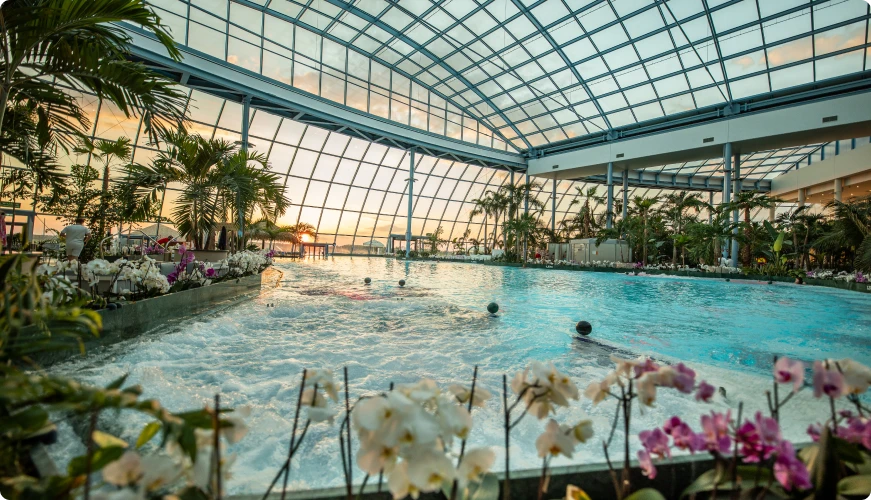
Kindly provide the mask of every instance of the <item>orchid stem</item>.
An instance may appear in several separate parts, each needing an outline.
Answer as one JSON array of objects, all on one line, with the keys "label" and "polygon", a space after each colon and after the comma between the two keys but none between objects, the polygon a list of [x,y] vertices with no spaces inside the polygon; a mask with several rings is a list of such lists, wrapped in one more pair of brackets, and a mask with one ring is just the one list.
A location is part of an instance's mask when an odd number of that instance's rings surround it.
[{"label": "orchid stem", "polygon": [[[471,413],[473,405],[478,371],[478,365],[474,365],[472,384],[471,382],[470,392],[467,410]],[[457,463],[458,467],[462,461],[464,456],[466,444],[466,438],[463,438],[461,442],[460,451]],[[451,490],[450,500],[455,500],[458,489],[458,480],[454,479]]]}]

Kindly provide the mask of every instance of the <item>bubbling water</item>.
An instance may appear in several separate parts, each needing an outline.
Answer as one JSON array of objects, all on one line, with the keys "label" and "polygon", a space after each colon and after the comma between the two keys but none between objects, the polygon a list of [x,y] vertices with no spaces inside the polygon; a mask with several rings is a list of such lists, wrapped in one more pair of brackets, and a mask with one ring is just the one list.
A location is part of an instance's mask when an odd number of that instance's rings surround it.
[{"label": "bubbling water", "polygon": [[[212,316],[182,321],[151,334],[93,350],[87,357],[56,365],[52,370],[98,386],[129,372],[129,383],[143,385],[145,397],[156,398],[170,410],[181,411],[207,405],[218,392],[225,406],[250,406],[249,435],[228,450],[237,455],[228,489],[234,494],[263,492],[285,458],[302,368],[348,368],[351,399],[387,390],[390,383],[408,383],[427,377],[442,384],[469,384],[475,364],[479,366],[479,384],[497,396],[501,390],[503,373],[510,377],[533,360],[552,361],[582,389],[611,371],[610,353],[630,357],[648,355],[666,363],[683,361],[711,384],[725,388],[728,400],[717,394],[712,404],[700,404],[673,390],[661,389],[655,406],[633,415],[631,445],[638,448],[637,433],[678,415],[698,430],[698,416],[711,411],[724,411],[745,402],[745,416],[763,408],[774,353],[804,360],[849,357],[871,365],[871,347],[863,339],[871,329],[871,296],[821,288],[704,280],[536,270],[466,264],[407,263],[388,259],[342,258],[276,264],[285,274],[278,288],[264,290],[259,297]],[[337,425],[312,425],[296,459],[290,481],[293,489],[335,486],[342,482]],[[608,434],[615,404],[610,400],[595,406],[583,399],[555,415],[560,422],[573,423],[587,414],[593,419],[597,437],[581,447],[573,460],[557,459],[552,464],[604,462],[600,440]],[[804,442],[807,425],[826,418],[828,408],[803,391],[787,405],[783,424],[786,437]],[[492,446],[502,464],[501,396],[492,398],[484,409],[476,409],[469,446]],[[534,443],[545,424],[527,416],[512,433],[512,469],[539,468]],[[132,442],[147,419],[126,413],[121,420],[106,415],[100,423]],[[84,451],[69,424],[61,424],[61,443],[50,448],[60,465]],[[585,340],[577,340],[573,329],[579,320],[590,321],[594,332]],[[624,437],[618,428],[612,448],[619,455]],[[495,318],[486,312],[489,301],[501,306]],[[356,482],[362,481],[362,473],[355,469]]]}]

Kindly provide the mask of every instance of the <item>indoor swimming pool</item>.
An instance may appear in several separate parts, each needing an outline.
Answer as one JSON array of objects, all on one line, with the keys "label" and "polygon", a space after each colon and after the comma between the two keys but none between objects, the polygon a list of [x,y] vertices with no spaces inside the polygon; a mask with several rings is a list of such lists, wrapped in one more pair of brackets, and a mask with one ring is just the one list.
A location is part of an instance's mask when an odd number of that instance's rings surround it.
[{"label": "indoor swimming pool", "polygon": [[[533,360],[552,361],[582,389],[612,370],[611,353],[627,357],[647,355],[667,363],[683,361],[710,383],[726,390],[709,405],[696,404],[690,396],[662,389],[655,407],[634,416],[632,437],[676,414],[692,422],[712,409],[721,411],[745,402],[745,415],[763,405],[774,354],[802,360],[849,357],[871,365],[871,295],[819,287],[707,279],[636,276],[622,274],[544,270],[457,263],[407,262],[381,258],[339,257],[328,260],[278,261],[275,267],[284,274],[277,288],[265,288],[258,298],[215,314],[167,325],[164,330],[93,350],[87,358],[56,365],[53,370],[93,384],[104,384],[129,371],[129,383],[142,383],[146,397],[155,397],[174,411],[205,405],[218,392],[226,406],[250,406],[249,435],[229,450],[237,455],[229,488],[232,493],[262,492],[284,460],[302,368],[349,369],[351,399],[387,389],[390,383],[412,382],[429,376],[445,387],[451,383],[469,383],[475,365],[479,366],[479,384],[496,395],[504,372],[511,376]],[[297,489],[340,485],[342,480],[337,428],[319,424],[310,429],[290,482]],[[805,390],[788,405],[783,428],[787,437],[803,442],[807,425],[825,418],[828,406],[815,402]],[[475,410],[471,446],[492,445],[501,457],[501,405],[495,396],[484,409]],[[527,417],[513,433],[512,466],[518,470],[540,466],[533,443],[544,425]],[[574,421],[585,412],[592,416],[598,436],[606,435],[615,404],[609,401],[596,406],[584,399],[557,414],[558,421]],[[134,416],[111,423],[120,436],[133,440],[145,421]],[[573,462],[601,462],[604,458],[598,438],[581,447]],[[54,454],[60,462],[82,452],[81,445],[62,438]],[[578,340],[573,327],[580,320],[592,323],[591,336]],[[492,318],[485,309],[489,302],[499,303],[499,313]],[[73,433],[69,425],[61,425],[61,433]]]}]

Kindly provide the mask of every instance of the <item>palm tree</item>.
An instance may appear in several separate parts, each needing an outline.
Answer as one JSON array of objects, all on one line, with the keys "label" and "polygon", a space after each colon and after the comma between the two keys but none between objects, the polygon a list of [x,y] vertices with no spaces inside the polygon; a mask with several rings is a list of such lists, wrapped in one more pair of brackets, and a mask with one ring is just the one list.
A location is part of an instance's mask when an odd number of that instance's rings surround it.
[{"label": "palm tree", "polygon": [[659,201],[657,197],[646,198],[641,196],[634,196],[633,201],[634,207],[640,217],[642,225],[642,252],[643,258],[642,262],[645,266],[647,264],[649,237],[649,220],[653,206]]},{"label": "palm tree", "polygon": [[313,241],[317,241],[317,235],[316,228],[311,224],[303,222],[299,222],[296,224],[288,227],[288,232],[290,235],[292,246],[292,252],[296,252],[296,246],[301,244],[304,240],[305,236],[311,237]]},{"label": "palm tree", "polygon": [[788,212],[778,214],[776,221],[778,226],[791,234],[793,244],[793,248],[796,253],[800,252],[798,242],[799,232],[802,225],[802,216],[810,209],[810,205],[801,205]]},{"label": "palm tree", "polygon": [[[517,241],[521,240],[528,241],[535,231],[538,225],[538,220],[533,213],[525,213],[505,223],[506,231],[514,235]],[[528,249],[526,244],[524,243],[522,258],[524,268],[527,260],[527,253]]]},{"label": "palm tree", "polygon": [[590,204],[591,199],[600,205],[604,200],[604,197],[597,195],[598,186],[589,187],[585,192],[581,187],[577,186],[574,188],[577,192],[576,197],[570,204],[572,206],[580,203],[577,197],[584,197],[585,199],[581,209],[576,217],[581,230],[580,238],[593,238],[597,224],[593,213],[593,209]]},{"label": "palm tree", "polygon": [[103,171],[99,213],[99,221],[97,235],[101,240],[105,232],[105,228],[106,212],[109,207],[109,188],[110,168],[113,161],[119,160],[125,163],[130,161],[132,150],[130,138],[121,137],[116,140],[112,141],[101,139],[95,142],[87,138],[82,139],[79,145],[74,148],[74,152],[81,154],[88,154],[103,162]]},{"label": "palm tree", "polygon": [[[157,192],[165,192],[167,183],[176,182],[184,185],[171,217],[181,233],[195,242],[197,249],[205,248],[209,242],[218,218],[234,218],[240,229],[244,227],[245,219],[256,211],[274,218],[283,213],[289,202],[283,195],[283,187],[276,175],[268,172],[265,155],[236,150],[237,146],[221,139],[210,140],[182,131],[168,133],[162,137],[168,146],[159,152],[151,166],[132,165],[127,169],[130,182],[140,187],[137,192],[140,210],[147,210],[158,200]],[[244,248],[244,232],[239,246]]]},{"label": "palm tree", "polygon": [[487,192],[483,197],[471,200],[474,206],[469,215],[470,222],[475,216],[483,215],[484,223],[484,253],[487,254],[488,242],[487,238],[488,236],[488,231],[487,226],[489,217],[493,212],[494,209],[492,197],[488,196],[491,192]]},{"label": "palm tree", "polygon": [[[766,194],[755,191],[743,191],[735,194],[732,201],[727,205],[730,210],[736,210],[743,211],[743,223],[744,237],[745,241],[752,241],[751,235],[752,227],[750,217],[750,210],[769,208],[774,206],[781,201]],[[749,245],[745,245],[742,251],[742,258],[744,266],[751,267],[751,249]]]},{"label": "palm tree", "polygon": [[731,235],[731,225],[728,212],[721,206],[712,208],[713,213],[711,223],[699,222],[690,222],[685,229],[689,240],[686,247],[691,257],[699,262],[705,262],[716,265],[722,254],[722,245]]},{"label": "palm tree", "polygon": [[[532,190],[540,190],[543,186],[539,183],[532,181],[518,185],[508,184],[499,187],[507,201],[507,209],[505,212],[507,216],[507,223],[517,218],[519,212],[522,207],[526,207],[529,211],[534,212],[538,210],[543,210],[545,204],[532,195]],[[513,237],[513,233],[508,231],[508,227],[504,222],[503,227],[504,239],[506,247],[514,247],[515,255],[520,256],[520,240]]]},{"label": "palm tree", "polygon": [[176,128],[185,121],[187,94],[179,89],[173,81],[147,68],[144,64],[127,60],[126,53],[130,39],[116,23],[130,23],[154,35],[174,61],[181,61],[181,54],[160,19],[144,0],[7,0],[0,10],[0,136],[9,137],[5,116],[11,105],[29,105],[35,110],[40,130],[57,130],[60,143],[72,146],[72,140],[89,127],[88,118],[81,108],[75,92],[64,92],[63,87],[95,95],[101,100],[111,102],[127,117],[141,115],[144,130],[152,141],[158,140],[158,132]]},{"label": "palm tree", "polygon": [[672,253],[672,266],[676,265],[679,245],[677,241],[678,237],[683,235],[683,231],[686,224],[695,220],[695,218],[688,216],[687,212],[692,209],[695,209],[697,214],[701,211],[702,207],[708,206],[700,198],[698,194],[689,194],[686,190],[681,192],[668,194],[664,198],[663,214],[666,218],[672,229],[673,250]]},{"label": "palm tree", "polygon": [[833,231],[826,238],[833,239],[837,238],[848,249],[855,249],[853,263],[856,268],[865,271],[871,271],[871,197],[865,197],[844,202],[834,201],[827,206],[834,210]]}]

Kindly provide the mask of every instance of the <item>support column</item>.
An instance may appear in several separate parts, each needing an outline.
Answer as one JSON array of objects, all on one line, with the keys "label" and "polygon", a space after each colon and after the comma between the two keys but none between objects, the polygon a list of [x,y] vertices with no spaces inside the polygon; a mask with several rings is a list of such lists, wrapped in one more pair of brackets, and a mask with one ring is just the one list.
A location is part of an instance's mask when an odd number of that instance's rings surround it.
[{"label": "support column", "polygon": [[806,202],[806,188],[802,188],[798,190],[798,199],[797,201],[799,206],[804,206]]},{"label": "support column", "polygon": [[628,215],[628,208],[629,201],[628,186],[629,188],[628,179],[629,171],[624,169],[623,174],[623,196],[622,219],[625,220]]},{"label": "support column", "polygon": [[[739,221],[739,211],[736,207],[732,214],[732,220],[735,225],[732,230],[733,236],[731,247],[731,257],[732,267],[738,267],[739,253],[739,243],[737,238],[739,231],[737,224]],[[738,196],[741,192],[742,186],[740,172],[740,155],[735,153],[734,158],[733,174],[734,184],[733,197],[737,199]]]},{"label": "support column", "polygon": [[557,180],[555,177],[553,181],[552,192],[552,204],[551,202],[552,207],[551,228],[552,234],[555,234],[556,216],[556,202],[557,184]]},{"label": "support column", "polygon": [[834,200],[840,202],[842,201],[843,179],[838,178],[834,180]]},{"label": "support column", "polygon": [[[724,176],[722,205],[725,205],[731,202],[732,166],[732,144],[727,142],[724,145],[723,161],[724,159]],[[731,247],[731,242],[727,240],[722,249],[723,258],[727,257],[728,252]]]},{"label": "support column", "polygon": [[776,205],[773,205],[769,207],[769,215],[768,219],[770,223],[774,223],[776,218]]},{"label": "support column", "polygon": [[612,229],[613,213],[613,163],[609,161],[607,169],[607,198],[606,229]]},{"label": "support column", "polygon": [[408,186],[408,210],[407,217],[406,240],[406,258],[410,258],[410,250],[412,231],[413,194],[415,161],[415,152],[413,148],[410,151],[409,177]]},{"label": "support column", "polygon": [[[249,134],[249,128],[250,110],[251,96],[245,96],[243,100],[242,120],[241,129],[241,148],[243,152],[248,152]],[[244,238],[244,207],[240,206],[238,208],[238,219],[239,224],[238,229],[238,233],[240,244],[238,250],[244,250],[245,241]]]}]

